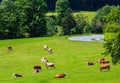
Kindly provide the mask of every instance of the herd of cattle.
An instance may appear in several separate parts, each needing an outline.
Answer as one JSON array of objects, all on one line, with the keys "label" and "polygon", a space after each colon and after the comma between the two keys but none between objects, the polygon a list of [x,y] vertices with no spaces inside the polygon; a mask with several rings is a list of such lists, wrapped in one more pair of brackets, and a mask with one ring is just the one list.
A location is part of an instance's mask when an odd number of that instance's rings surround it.
[{"label": "herd of cattle", "polygon": [[[56,68],[54,64],[54,63],[48,61],[48,59],[44,57],[41,58],[41,63],[45,63],[46,68],[51,67],[52,68]],[[43,68],[39,65],[34,65],[33,68],[33,72],[35,73],[39,73],[42,69]],[[64,73],[60,73],[62,74],[57,74],[53,77],[56,78],[63,78],[68,74]],[[44,45],[44,50],[48,51],[48,53],[52,54],[53,53],[52,48],[48,48],[48,45]],[[17,73],[13,73],[13,76],[18,77],[22,77],[22,74]],[[9,46],[7,47],[8,51],[12,51],[13,49],[13,47],[11,46]]]},{"label": "herd of cattle", "polygon": [[[99,71],[105,70],[103,69],[107,69],[109,72],[110,68],[110,64],[108,63],[111,62],[107,60],[104,58],[100,58],[102,59],[98,59],[97,62],[98,64],[102,64],[99,69],[101,70]],[[87,65],[94,65],[94,63],[92,62],[87,62]]]},{"label": "herd of cattle", "polygon": [[[110,64],[108,63],[111,61],[109,61],[104,58],[100,58],[102,59],[98,59],[97,62],[98,64],[102,64],[99,69],[101,71],[105,69],[107,69],[109,72],[110,68]],[[54,63],[47,61],[49,60],[45,57],[42,57],[41,59],[41,63],[44,63],[46,67],[46,68],[51,67],[52,68],[56,68]],[[35,73],[39,73],[42,69],[43,68],[39,65],[35,65],[33,68],[33,72]],[[48,48],[48,45],[44,45],[44,50],[48,51],[48,53],[52,54],[53,53],[52,48]],[[68,74],[65,73],[61,73],[63,74],[57,74],[53,77],[56,78],[63,78]],[[22,75],[17,73],[14,73],[13,76],[18,77],[22,77]],[[7,48],[10,52],[11,51],[13,50],[12,46],[8,46]],[[88,66],[93,65],[95,64],[92,62],[87,62],[87,64]]]}]

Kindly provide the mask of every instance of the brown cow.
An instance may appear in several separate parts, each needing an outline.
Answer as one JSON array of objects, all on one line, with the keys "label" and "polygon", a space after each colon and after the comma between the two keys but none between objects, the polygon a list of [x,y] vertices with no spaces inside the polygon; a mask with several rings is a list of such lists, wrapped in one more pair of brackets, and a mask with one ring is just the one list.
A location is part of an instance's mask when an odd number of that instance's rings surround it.
[{"label": "brown cow", "polygon": [[12,51],[12,46],[9,46],[7,47],[9,51]]},{"label": "brown cow", "polygon": [[65,74],[57,74],[53,77],[56,78],[63,78],[67,75]]},{"label": "brown cow", "polygon": [[105,70],[103,69],[108,69],[109,72],[110,70],[110,65],[109,64],[105,64],[100,66],[100,71]]},{"label": "brown cow", "polygon": [[22,77],[22,75],[20,74],[14,73],[13,76],[18,77]]},{"label": "brown cow", "polygon": [[109,61],[107,60],[104,59],[106,58],[102,58],[96,61],[100,64],[103,63],[109,63]]},{"label": "brown cow", "polygon": [[94,63],[92,62],[86,62],[88,66],[90,65],[94,65]]},{"label": "brown cow", "polygon": [[42,69],[41,66],[37,65],[34,66],[34,71],[32,72],[37,73]]}]

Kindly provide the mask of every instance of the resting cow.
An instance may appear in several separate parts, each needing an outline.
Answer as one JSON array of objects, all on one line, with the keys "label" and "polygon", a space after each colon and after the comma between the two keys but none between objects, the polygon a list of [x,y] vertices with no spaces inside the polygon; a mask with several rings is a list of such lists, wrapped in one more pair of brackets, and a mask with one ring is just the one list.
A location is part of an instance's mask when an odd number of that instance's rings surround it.
[{"label": "resting cow", "polygon": [[106,58],[102,58],[96,61],[100,64],[103,63],[109,63],[109,61],[107,60],[104,59]]},{"label": "resting cow", "polygon": [[48,50],[48,45],[44,45],[44,49],[47,50]]},{"label": "resting cow", "polygon": [[90,65],[94,65],[94,63],[92,62],[87,62],[88,67]]},{"label": "resting cow", "polygon": [[43,57],[42,59],[41,57],[41,62],[43,63],[47,63],[48,62],[47,58]]},{"label": "resting cow", "polygon": [[9,46],[7,47],[9,51],[12,51],[12,46]]},{"label": "resting cow", "polygon": [[42,69],[41,66],[37,65],[34,66],[34,71],[32,72],[37,73]]},{"label": "resting cow", "polygon": [[14,73],[13,76],[18,77],[22,77],[22,75],[20,74]]},{"label": "resting cow", "polygon": [[48,51],[51,55],[53,52],[52,53],[52,48],[49,48]]},{"label": "resting cow", "polygon": [[109,72],[110,68],[110,65],[109,64],[105,64],[100,66],[100,71],[105,70],[103,69],[108,69]]},{"label": "resting cow", "polygon": [[53,77],[56,78],[63,78],[67,75],[65,74],[57,74]]},{"label": "resting cow", "polygon": [[55,68],[55,67],[54,63],[47,63],[49,62],[45,63],[46,67],[46,68],[51,67],[51,68]]}]

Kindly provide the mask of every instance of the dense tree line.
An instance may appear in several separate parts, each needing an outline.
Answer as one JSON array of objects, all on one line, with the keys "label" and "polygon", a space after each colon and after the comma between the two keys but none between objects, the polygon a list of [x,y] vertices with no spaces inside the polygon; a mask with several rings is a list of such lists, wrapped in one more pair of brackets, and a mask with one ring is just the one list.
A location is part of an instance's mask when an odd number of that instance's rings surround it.
[{"label": "dense tree line", "polygon": [[[86,11],[84,10],[91,11],[95,11],[99,9],[100,8],[101,8],[107,4],[112,5],[120,5],[120,0],[69,0],[71,9],[74,10],[82,10]],[[55,9],[55,5],[57,0],[46,0],[48,6],[48,10],[54,11]]]},{"label": "dense tree line", "polygon": [[30,37],[44,36],[46,33],[46,24],[45,15],[47,6],[45,2],[44,1],[44,0],[16,0],[12,1],[14,0],[2,0],[1,4],[0,5],[0,39],[13,38],[17,38],[29,36]]}]

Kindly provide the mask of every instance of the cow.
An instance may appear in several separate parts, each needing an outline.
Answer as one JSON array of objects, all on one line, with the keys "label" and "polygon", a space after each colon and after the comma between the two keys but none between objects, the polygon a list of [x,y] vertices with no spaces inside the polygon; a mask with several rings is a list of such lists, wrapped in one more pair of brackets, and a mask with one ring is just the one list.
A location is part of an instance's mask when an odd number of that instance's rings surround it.
[{"label": "cow", "polygon": [[86,62],[88,66],[90,65],[94,65],[94,63],[92,62]]},{"label": "cow", "polygon": [[37,73],[42,69],[41,66],[37,65],[36,65],[32,68],[34,68],[34,71],[32,72]]},{"label": "cow", "polygon": [[22,77],[22,75],[21,74],[13,73],[13,76],[18,77]]},{"label": "cow", "polygon": [[43,57],[41,59],[42,64],[43,63],[47,63],[48,62],[47,58]]},{"label": "cow", "polygon": [[102,58],[98,60],[97,59],[97,63],[101,64],[104,63],[109,63],[109,61],[107,60],[104,59],[106,58]]},{"label": "cow", "polygon": [[65,74],[57,74],[53,77],[56,78],[63,78],[67,75]]},{"label": "cow", "polygon": [[49,62],[45,63],[46,68],[51,67],[51,68],[55,68],[55,67],[54,63],[47,63]]},{"label": "cow", "polygon": [[51,55],[53,52],[52,53],[52,48],[49,48],[48,51]]},{"label": "cow", "polygon": [[7,47],[9,51],[12,51],[12,46],[9,46]]},{"label": "cow", "polygon": [[100,61],[100,63],[109,63],[109,61],[107,60],[104,60]]},{"label": "cow", "polygon": [[103,64],[105,65],[101,65],[100,68],[100,72],[105,69],[109,69],[107,70],[110,71],[110,65],[108,64]]},{"label": "cow", "polygon": [[47,50],[48,50],[48,45],[44,45],[44,49]]}]

